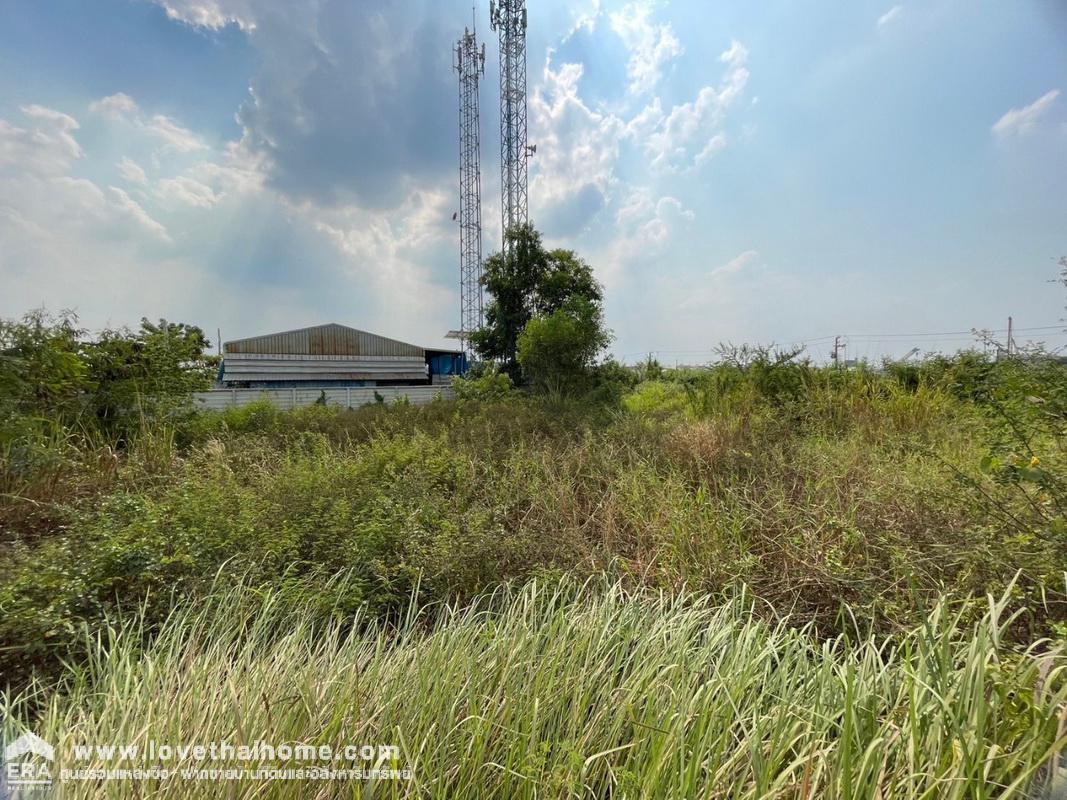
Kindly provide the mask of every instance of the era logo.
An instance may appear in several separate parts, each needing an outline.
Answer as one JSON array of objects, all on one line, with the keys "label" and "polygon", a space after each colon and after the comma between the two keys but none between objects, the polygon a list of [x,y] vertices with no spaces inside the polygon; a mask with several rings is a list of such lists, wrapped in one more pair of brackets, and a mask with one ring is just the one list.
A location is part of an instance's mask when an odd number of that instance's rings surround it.
[{"label": "era logo", "polygon": [[50,763],[54,760],[54,748],[32,732],[27,732],[4,748],[4,776],[9,786],[32,785],[50,785],[52,780]]}]

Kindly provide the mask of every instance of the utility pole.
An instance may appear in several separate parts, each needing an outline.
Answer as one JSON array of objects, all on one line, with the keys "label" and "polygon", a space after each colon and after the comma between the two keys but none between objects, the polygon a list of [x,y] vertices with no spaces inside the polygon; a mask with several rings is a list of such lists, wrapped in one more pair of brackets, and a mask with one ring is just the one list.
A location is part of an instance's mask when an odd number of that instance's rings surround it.
[{"label": "utility pole", "polygon": [[455,47],[453,67],[459,75],[460,175],[460,205],[459,216],[460,238],[460,337],[465,355],[471,357],[470,334],[483,327],[482,251],[482,231],[481,212],[479,82],[484,73],[485,52],[484,43],[479,50],[476,38],[476,28],[467,29]]},{"label": "utility pole", "polygon": [[840,341],[841,337],[839,336],[835,336],[832,354],[831,357],[835,367],[840,367],[841,365],[839,356],[839,352],[843,347]]},{"label": "utility pole", "polygon": [[1013,338],[1013,319],[1010,315],[1008,318],[1007,333],[1007,354],[1010,358],[1015,352],[1015,348]]}]

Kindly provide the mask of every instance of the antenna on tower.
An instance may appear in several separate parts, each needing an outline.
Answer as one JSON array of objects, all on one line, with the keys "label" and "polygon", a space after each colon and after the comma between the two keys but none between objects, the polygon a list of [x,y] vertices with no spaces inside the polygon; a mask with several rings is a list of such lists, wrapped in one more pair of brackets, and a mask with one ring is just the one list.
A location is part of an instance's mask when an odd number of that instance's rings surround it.
[{"label": "antenna on tower", "polygon": [[485,50],[483,45],[479,50],[474,27],[466,30],[455,47],[453,68],[457,71],[459,81],[460,179],[460,208],[459,212],[460,244],[460,335],[464,352],[471,356],[470,334],[483,327],[482,249],[479,100],[479,82],[484,73]]},{"label": "antenna on tower", "polygon": [[499,35],[500,88],[501,192],[502,249],[506,257],[510,250],[508,235],[509,230],[528,223],[528,159],[534,151],[527,143],[527,115],[526,42],[527,12],[524,0],[490,0],[490,27]]}]

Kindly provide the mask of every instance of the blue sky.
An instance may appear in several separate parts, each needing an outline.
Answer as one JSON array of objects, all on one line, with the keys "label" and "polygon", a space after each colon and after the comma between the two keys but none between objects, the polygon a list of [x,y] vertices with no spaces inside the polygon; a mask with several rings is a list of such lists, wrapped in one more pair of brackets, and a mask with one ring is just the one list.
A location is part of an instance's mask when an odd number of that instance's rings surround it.
[{"label": "blue sky", "polygon": [[[654,350],[666,361],[698,362],[719,342],[806,342],[813,357],[825,359],[833,334],[846,335],[849,358],[966,347],[970,328],[1002,328],[1010,314],[1026,338],[1067,346],[1059,325],[1067,295],[1050,282],[1067,247],[1067,7],[1059,0],[796,3],[529,0],[529,67],[532,218],[551,244],[576,248],[604,281],[615,354],[631,361]],[[86,326],[135,324],[141,315],[193,322],[226,339],[331,320],[429,345],[458,324],[457,111],[449,48],[472,18],[467,1],[253,0],[41,0],[0,5],[0,315],[15,316],[30,308],[75,309]],[[496,42],[487,37],[487,73],[481,96],[485,249],[499,242]],[[485,6],[476,10],[480,35],[490,37]]]}]

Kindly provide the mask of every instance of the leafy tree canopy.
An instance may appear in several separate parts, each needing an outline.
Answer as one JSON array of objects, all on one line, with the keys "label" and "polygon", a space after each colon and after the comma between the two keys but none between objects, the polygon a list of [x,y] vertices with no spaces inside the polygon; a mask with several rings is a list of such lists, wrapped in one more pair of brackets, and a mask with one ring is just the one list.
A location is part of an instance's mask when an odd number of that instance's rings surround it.
[{"label": "leafy tree canopy", "polygon": [[602,288],[593,275],[592,268],[570,249],[545,249],[540,234],[530,224],[511,229],[507,235],[510,246],[509,251],[494,253],[485,261],[483,283],[490,297],[486,313],[486,326],[471,336],[472,345],[481,357],[502,362],[504,370],[515,378],[519,374],[517,354],[519,338],[531,320],[538,317],[548,317],[564,307],[572,297],[583,298],[596,308],[598,315],[603,296]]},{"label": "leafy tree canopy", "polygon": [[76,319],[71,313],[52,317],[41,309],[27,314],[20,320],[0,320],[0,408],[7,413],[13,412],[55,414],[61,412],[92,386],[87,363],[82,359],[80,338],[85,333],[78,328]]},{"label": "leafy tree canopy", "polygon": [[567,394],[585,386],[591,370],[600,354],[610,342],[611,336],[604,326],[600,306],[586,297],[575,294],[567,298],[561,307],[546,316],[531,318],[519,338],[517,358],[524,374],[541,390],[554,394]]},{"label": "leafy tree canopy", "polygon": [[143,319],[137,332],[128,329],[106,330],[91,338],[78,325],[76,316],[67,312],[54,317],[39,309],[18,320],[0,320],[0,415],[30,417],[43,421],[64,422],[95,420],[103,432],[120,438],[135,425],[141,414],[151,414],[187,401],[190,393],[210,386],[215,359],[204,354],[210,345],[200,328],[190,325]]}]

